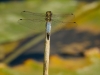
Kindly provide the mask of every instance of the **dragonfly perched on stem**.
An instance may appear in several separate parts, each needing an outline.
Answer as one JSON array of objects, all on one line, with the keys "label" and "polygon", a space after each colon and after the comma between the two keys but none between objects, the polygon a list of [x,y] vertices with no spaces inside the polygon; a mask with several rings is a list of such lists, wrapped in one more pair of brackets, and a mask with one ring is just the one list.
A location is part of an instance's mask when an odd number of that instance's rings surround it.
[{"label": "dragonfly perched on stem", "polygon": [[45,44],[44,55],[44,62],[43,71],[43,75],[48,75],[49,61],[50,47],[50,41],[51,27],[54,28],[51,26],[55,26],[55,25],[60,23],[61,25],[65,24],[69,24],[67,25],[72,24],[74,26],[76,26],[76,23],[75,22],[71,22],[61,21],[62,19],[62,17],[66,17],[71,16],[69,17],[74,17],[74,15],[72,14],[58,15],[52,14],[52,12],[51,11],[47,11],[46,14],[34,13],[27,11],[23,11],[22,14],[28,19],[21,19],[18,21],[20,24],[32,29],[34,31],[38,30],[38,28],[40,32],[42,30],[40,29],[45,30],[46,30]]},{"label": "dragonfly perched on stem", "polygon": [[[24,26],[32,30],[34,33],[39,32],[45,31],[45,25],[47,20],[46,19],[46,14],[42,13],[35,13],[28,11],[22,11],[21,13],[24,18],[25,16],[25,19],[21,19],[17,21],[19,22],[21,26]],[[63,25],[67,25],[64,27],[69,28],[71,27],[72,28],[77,26],[77,23],[73,21],[66,21],[66,18],[64,21],[64,18],[70,17],[68,18],[73,19],[75,17],[74,14],[70,13],[71,14],[55,14],[51,13],[53,14],[49,17],[51,17],[51,21],[50,22],[52,25],[51,27],[53,28],[51,28],[52,30],[56,28],[56,27],[58,24],[60,28],[60,25],[62,28]],[[49,22],[47,23],[49,24]],[[48,27],[47,29],[49,29]]]}]

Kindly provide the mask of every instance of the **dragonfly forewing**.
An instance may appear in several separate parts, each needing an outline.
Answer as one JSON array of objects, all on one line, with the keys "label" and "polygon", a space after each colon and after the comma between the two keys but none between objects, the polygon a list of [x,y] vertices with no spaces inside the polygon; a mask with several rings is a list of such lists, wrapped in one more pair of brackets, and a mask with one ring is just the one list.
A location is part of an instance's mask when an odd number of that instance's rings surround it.
[{"label": "dragonfly forewing", "polygon": [[41,13],[35,13],[28,11],[22,11],[21,14],[22,16],[28,19],[45,19],[45,14]]},{"label": "dragonfly forewing", "polygon": [[[23,17],[30,19],[45,19],[46,16],[45,13],[35,13],[28,11],[22,11],[21,13]],[[62,20],[62,19],[70,17],[71,18],[75,18],[74,14],[70,13],[68,14],[54,14],[52,15],[52,19],[55,20],[55,19],[58,20]]]}]

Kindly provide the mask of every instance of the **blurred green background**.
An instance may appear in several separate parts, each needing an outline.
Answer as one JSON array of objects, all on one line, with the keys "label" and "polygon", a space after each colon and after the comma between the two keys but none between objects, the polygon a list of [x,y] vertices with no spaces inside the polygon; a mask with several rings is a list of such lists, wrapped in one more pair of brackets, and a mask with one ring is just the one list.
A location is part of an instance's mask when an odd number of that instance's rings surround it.
[{"label": "blurred green background", "polygon": [[58,28],[57,31],[54,31],[51,36],[51,46],[50,65],[49,74],[56,75],[100,75],[100,70],[99,72],[100,66],[100,20],[100,2],[95,0],[46,0],[1,0],[0,3],[0,75],[41,75],[43,71],[43,67],[42,64],[44,53],[43,55],[44,45],[44,35],[40,33],[35,33],[30,29],[19,24],[18,21],[20,18],[24,18],[21,14],[21,12],[25,10],[27,11],[40,13],[44,13],[49,10],[53,12],[54,13],[58,13],[62,14],[73,13],[76,17],[70,20],[70,16],[65,18],[70,21],[73,20],[78,24],[75,28],[73,28],[66,26],[67,25],[62,26],[62,29]]}]

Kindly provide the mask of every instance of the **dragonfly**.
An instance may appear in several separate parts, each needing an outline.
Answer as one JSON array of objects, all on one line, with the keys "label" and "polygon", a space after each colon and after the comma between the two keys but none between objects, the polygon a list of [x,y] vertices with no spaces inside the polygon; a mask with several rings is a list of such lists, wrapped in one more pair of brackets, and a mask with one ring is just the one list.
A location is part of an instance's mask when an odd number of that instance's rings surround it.
[{"label": "dragonfly", "polygon": [[46,30],[46,34],[47,32],[50,36],[51,30],[51,29],[56,28],[56,27],[58,24],[62,26],[65,25],[67,26],[65,27],[76,27],[77,26],[76,22],[71,21],[69,22],[65,21],[67,20],[63,20],[63,18],[70,17],[70,18],[74,18],[75,17],[72,13],[68,14],[54,14],[50,11],[47,11],[46,14],[42,13],[36,13],[28,11],[23,11],[21,12],[22,16],[26,17],[23,19],[18,20],[18,22],[19,24],[28,28],[35,32],[40,32]]}]

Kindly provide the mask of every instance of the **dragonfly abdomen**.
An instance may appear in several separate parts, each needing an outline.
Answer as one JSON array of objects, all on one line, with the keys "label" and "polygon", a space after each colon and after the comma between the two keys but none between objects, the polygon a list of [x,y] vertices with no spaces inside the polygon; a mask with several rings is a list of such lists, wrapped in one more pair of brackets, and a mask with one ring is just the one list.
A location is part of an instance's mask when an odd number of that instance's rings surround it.
[{"label": "dragonfly abdomen", "polygon": [[46,32],[50,34],[51,32],[51,22],[47,22],[46,25]]}]

